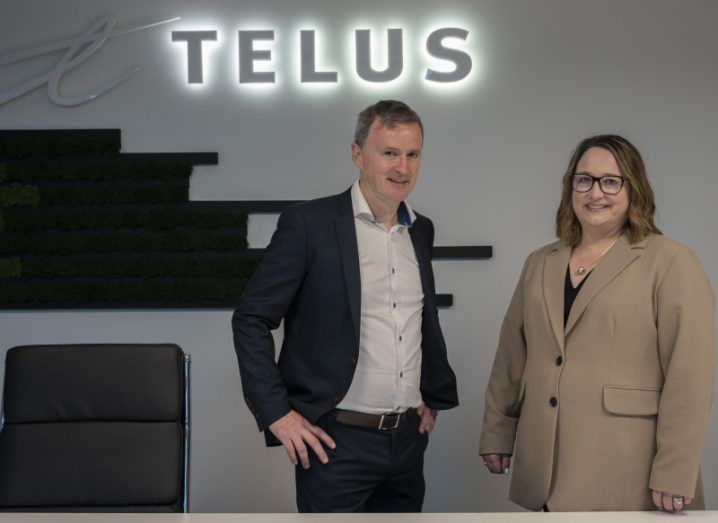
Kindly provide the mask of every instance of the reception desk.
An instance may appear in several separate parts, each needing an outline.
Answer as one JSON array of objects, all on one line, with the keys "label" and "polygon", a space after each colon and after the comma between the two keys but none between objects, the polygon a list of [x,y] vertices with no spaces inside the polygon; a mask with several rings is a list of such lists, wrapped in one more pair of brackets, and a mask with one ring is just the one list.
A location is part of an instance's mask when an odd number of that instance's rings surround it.
[{"label": "reception desk", "polygon": [[108,514],[86,513],[0,513],[0,522],[5,523],[335,523],[502,523],[525,522],[558,523],[580,522],[595,523],[667,523],[672,520],[665,518],[678,518],[682,521],[718,523],[718,511],[691,511],[678,514],[671,514],[656,512],[573,512],[551,513],[514,512],[498,513],[434,513],[412,514],[296,514],[292,513],[270,514],[238,513],[225,514],[221,513],[161,514]]}]

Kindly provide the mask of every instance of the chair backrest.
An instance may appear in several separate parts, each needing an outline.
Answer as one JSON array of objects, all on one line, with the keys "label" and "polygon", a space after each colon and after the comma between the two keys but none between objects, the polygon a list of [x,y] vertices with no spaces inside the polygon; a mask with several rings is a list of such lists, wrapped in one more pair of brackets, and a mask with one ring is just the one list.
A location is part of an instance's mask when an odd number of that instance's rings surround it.
[{"label": "chair backrest", "polygon": [[175,344],[86,344],[20,346],[7,350],[3,402],[3,424],[0,433],[0,510],[24,511],[157,512],[186,512],[189,441],[188,377],[189,357]]}]

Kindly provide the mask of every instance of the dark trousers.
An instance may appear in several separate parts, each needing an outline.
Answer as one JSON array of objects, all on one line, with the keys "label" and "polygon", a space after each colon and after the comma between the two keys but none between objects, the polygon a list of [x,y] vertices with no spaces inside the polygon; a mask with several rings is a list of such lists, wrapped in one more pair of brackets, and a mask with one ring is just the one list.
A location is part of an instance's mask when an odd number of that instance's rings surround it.
[{"label": "dark trousers", "polygon": [[297,505],[299,512],[421,512],[425,488],[423,473],[423,459],[429,436],[418,432],[420,417],[415,414],[394,430],[381,430],[348,425],[338,422],[331,413],[320,420],[319,424],[334,440],[337,448],[333,450],[325,447],[330,461],[323,465],[310,449],[310,468],[305,470],[299,464],[296,468]]}]

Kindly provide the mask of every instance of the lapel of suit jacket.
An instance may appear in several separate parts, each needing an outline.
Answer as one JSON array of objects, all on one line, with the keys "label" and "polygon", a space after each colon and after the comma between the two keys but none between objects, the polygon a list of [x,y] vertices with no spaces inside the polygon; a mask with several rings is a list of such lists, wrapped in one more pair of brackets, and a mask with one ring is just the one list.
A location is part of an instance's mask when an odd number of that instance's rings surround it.
[{"label": "lapel of suit jacket", "polygon": [[431,253],[429,251],[425,236],[421,228],[418,216],[413,225],[409,228],[409,232],[419,268],[423,294],[425,302],[429,299],[433,303],[434,297],[430,283],[431,265]]},{"label": "lapel of suit jacket", "polygon": [[556,338],[558,344],[562,352],[564,351],[564,326],[563,322],[564,304],[564,286],[566,270],[571,250],[571,248],[562,242],[556,242],[552,247],[551,251],[547,255],[544,267],[543,278],[543,287],[545,303],[552,329]]},{"label": "lapel of suit jacket", "polygon": [[623,234],[615,244],[602,258],[599,263],[591,272],[587,280],[577,295],[566,323],[565,336],[568,335],[579,319],[586,308],[600,291],[605,287],[633,261],[641,255],[648,239],[641,240],[632,246]]},{"label": "lapel of suit jacket", "polygon": [[361,283],[357,239],[350,189],[339,195],[337,202],[337,214],[335,218],[335,227],[340,254],[347,295],[349,302],[354,329],[358,347],[360,328],[361,296]]}]

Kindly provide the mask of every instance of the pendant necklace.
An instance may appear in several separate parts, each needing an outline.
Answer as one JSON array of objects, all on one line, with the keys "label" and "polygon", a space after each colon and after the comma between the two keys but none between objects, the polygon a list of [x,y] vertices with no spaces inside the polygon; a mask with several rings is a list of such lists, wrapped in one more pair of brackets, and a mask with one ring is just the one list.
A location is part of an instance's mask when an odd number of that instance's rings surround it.
[{"label": "pendant necklace", "polygon": [[[607,251],[617,242],[620,237],[620,234],[609,246],[600,253],[595,263],[588,268],[593,268]],[[588,270],[583,265],[579,265],[575,273],[577,275],[581,276],[585,274]]]}]

